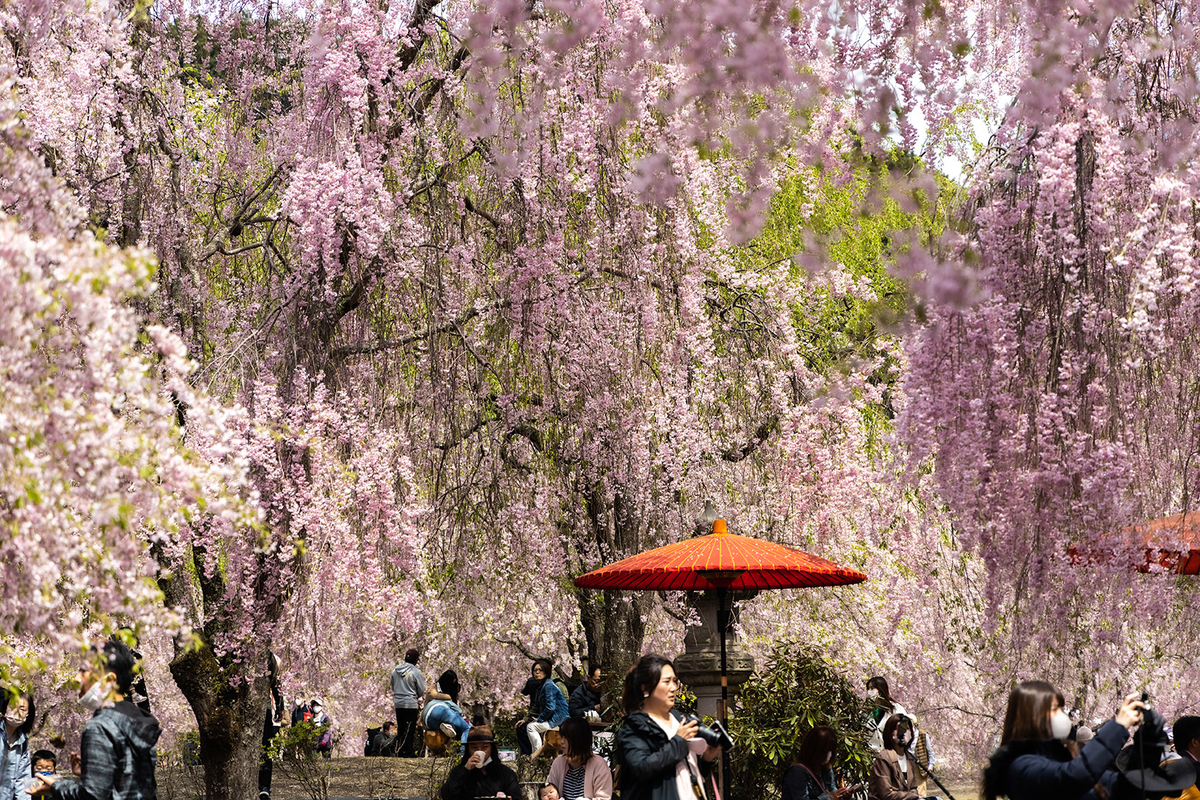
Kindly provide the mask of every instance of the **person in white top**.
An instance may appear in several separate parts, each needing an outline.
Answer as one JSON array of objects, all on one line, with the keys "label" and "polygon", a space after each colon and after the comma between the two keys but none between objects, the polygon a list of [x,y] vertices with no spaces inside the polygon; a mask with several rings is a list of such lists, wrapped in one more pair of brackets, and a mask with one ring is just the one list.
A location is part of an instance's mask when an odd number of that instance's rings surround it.
[{"label": "person in white top", "polygon": [[887,681],[882,676],[873,676],[866,682],[868,703],[872,705],[867,721],[867,727],[871,734],[867,744],[876,755],[885,749],[883,730],[891,716],[896,715],[910,716],[904,708],[891,697]]}]

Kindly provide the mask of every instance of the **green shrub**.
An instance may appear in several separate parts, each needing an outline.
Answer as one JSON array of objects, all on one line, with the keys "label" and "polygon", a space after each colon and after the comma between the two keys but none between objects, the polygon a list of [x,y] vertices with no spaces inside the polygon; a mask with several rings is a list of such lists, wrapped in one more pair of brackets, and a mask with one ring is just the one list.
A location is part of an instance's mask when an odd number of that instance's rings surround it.
[{"label": "green shrub", "polygon": [[310,721],[301,721],[292,726],[281,728],[268,747],[268,752],[277,769],[287,777],[301,784],[311,800],[329,800],[329,779],[332,769],[332,760],[317,753],[318,744],[328,725],[316,726]]},{"label": "green shrub", "polygon": [[730,710],[730,732],[736,744],[731,757],[732,774],[730,800],[757,800],[780,795],[780,777],[794,759],[805,734],[815,726],[828,725],[837,732],[839,742],[834,762],[835,773],[848,784],[865,781],[874,754],[867,748],[866,706],[855,690],[855,684],[841,675],[813,648],[798,643],[782,642],[768,657],[765,667],[754,674],[742,687]]}]

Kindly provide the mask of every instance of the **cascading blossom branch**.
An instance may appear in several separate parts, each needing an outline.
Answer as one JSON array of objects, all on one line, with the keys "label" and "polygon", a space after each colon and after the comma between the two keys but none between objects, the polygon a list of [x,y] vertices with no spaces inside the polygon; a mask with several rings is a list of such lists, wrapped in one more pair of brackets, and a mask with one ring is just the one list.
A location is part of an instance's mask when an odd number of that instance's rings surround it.
[{"label": "cascading blossom branch", "polygon": [[[184,523],[184,502],[200,503],[207,514],[239,526],[245,522],[233,492],[244,480],[240,463],[210,446],[211,460],[202,459],[184,444],[178,427],[176,402],[193,410],[190,424],[220,430],[225,413],[188,389],[185,378],[192,368],[177,337],[157,326],[142,330],[130,301],[153,291],[153,262],[144,251],[110,249],[86,233],[74,238],[33,236],[10,217],[0,218],[0,291],[5,299],[0,318],[0,588],[4,601],[0,610],[0,653],[13,654],[8,636],[46,638],[40,657],[49,663],[78,648],[86,626],[149,621],[178,629],[178,620],[163,607],[150,550],[165,543]],[[37,659],[16,661],[32,669]]]}]

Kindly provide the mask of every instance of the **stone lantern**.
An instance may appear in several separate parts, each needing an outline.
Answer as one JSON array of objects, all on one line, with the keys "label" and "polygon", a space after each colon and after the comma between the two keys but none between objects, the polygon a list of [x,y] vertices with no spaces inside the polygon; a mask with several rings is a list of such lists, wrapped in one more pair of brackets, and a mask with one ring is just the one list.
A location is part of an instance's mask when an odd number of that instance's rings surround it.
[{"label": "stone lantern", "polygon": [[[720,631],[718,620],[718,599],[715,591],[687,592],[686,605],[697,612],[701,624],[686,628],[683,653],[674,659],[677,676],[697,695],[697,713],[718,718],[718,705],[721,695]],[[754,658],[746,649],[736,630],[739,614],[739,602],[749,600],[757,595],[757,591],[732,592],[728,595],[730,608],[726,613],[726,673],[730,696],[736,695],[737,688],[747,680],[754,670]],[[713,524],[718,517],[713,501],[706,500],[705,513],[698,519],[694,535],[706,535],[712,532]]]}]

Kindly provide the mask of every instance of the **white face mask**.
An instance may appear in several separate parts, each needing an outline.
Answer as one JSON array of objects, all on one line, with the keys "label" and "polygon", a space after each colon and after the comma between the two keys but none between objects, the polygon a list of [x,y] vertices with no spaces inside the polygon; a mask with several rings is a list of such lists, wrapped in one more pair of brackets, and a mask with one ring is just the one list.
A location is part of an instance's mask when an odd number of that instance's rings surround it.
[{"label": "white face mask", "polygon": [[84,694],[78,698],[79,704],[90,711],[96,711],[104,706],[107,694],[105,681],[97,680]]},{"label": "white face mask", "polygon": [[1069,717],[1063,710],[1060,709],[1052,714],[1050,718],[1050,725],[1053,738],[1065,741],[1069,737],[1072,727],[1072,723]]},{"label": "white face mask", "polygon": [[878,690],[872,688],[867,690],[867,698],[873,700],[878,698],[879,694]]},{"label": "white face mask", "polygon": [[833,755],[832,751],[827,753],[823,763],[826,764],[830,764],[832,760]]}]

